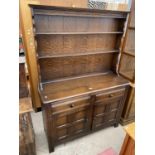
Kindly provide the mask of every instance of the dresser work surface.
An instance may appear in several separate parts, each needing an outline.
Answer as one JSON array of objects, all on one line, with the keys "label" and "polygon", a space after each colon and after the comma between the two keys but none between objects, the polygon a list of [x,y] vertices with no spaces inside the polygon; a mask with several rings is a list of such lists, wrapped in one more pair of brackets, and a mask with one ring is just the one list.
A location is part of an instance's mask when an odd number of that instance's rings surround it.
[{"label": "dresser work surface", "polygon": [[129,84],[129,82],[123,78],[119,76],[119,77],[115,74],[111,72],[110,73],[104,74],[95,75],[91,75],[87,77],[82,77],[70,79],[68,79],[61,81],[57,81],[43,84],[43,88],[42,91],[40,91],[42,101],[45,104],[52,102],[70,97],[75,97],[75,96],[91,94],[92,95],[99,91],[102,91],[121,86],[124,86]]}]

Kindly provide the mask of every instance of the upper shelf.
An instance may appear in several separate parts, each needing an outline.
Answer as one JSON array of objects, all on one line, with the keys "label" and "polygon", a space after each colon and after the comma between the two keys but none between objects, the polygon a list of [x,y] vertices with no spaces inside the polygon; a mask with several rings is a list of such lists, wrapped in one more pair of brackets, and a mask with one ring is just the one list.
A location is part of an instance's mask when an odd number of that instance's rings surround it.
[{"label": "upper shelf", "polygon": [[44,6],[38,5],[40,6],[34,5],[30,5],[33,7],[33,11],[34,15],[43,15],[54,16],[52,15],[57,16],[57,15],[60,16],[73,16],[84,17],[82,16],[87,17],[97,17],[120,18],[126,18],[128,12],[129,14],[129,11],[117,11],[107,10],[97,9],[93,8],[95,9],[85,8],[79,8],[73,7],[75,8],[64,7]]},{"label": "upper shelf", "polygon": [[123,32],[118,31],[116,32],[37,32],[34,34],[39,35],[77,35],[84,34],[82,35],[89,34],[123,34]]},{"label": "upper shelf", "polygon": [[99,18],[113,18],[124,19],[127,17],[123,16],[115,16],[101,15],[96,15],[82,14],[73,14],[69,13],[71,14],[63,13],[55,13],[41,12],[36,12],[35,15],[41,15],[56,16],[65,16],[70,17],[68,16],[73,17],[86,17],[90,18],[94,17]]},{"label": "upper shelf", "polygon": [[[119,53],[119,50],[115,49],[116,50],[105,50],[107,51],[103,50],[102,52],[102,50],[86,52],[74,53],[59,54],[53,54],[51,55],[47,54],[49,55],[45,54],[47,55],[42,54],[38,56],[39,59],[50,58],[54,58],[69,57],[78,56],[93,55],[99,54],[114,53]],[[43,52],[42,52],[40,53],[45,53]]]}]

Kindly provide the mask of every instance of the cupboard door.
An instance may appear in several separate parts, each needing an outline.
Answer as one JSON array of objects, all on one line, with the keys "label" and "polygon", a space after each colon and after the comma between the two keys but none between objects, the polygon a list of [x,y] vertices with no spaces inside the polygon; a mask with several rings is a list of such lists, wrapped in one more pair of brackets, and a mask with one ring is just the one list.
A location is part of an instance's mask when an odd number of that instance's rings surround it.
[{"label": "cupboard door", "polygon": [[82,98],[75,101],[74,100],[67,103],[64,102],[64,103],[59,106],[53,107],[52,111],[53,111],[52,115],[54,123],[55,131],[55,138],[56,142],[59,142],[70,138],[74,136],[78,136],[79,134],[84,133],[90,130],[91,120],[91,109],[90,98],[88,97],[84,98]]},{"label": "cupboard door", "polygon": [[101,102],[96,102],[94,107],[93,120],[93,129],[97,129],[101,127],[104,127],[117,123],[118,120],[120,116],[120,110],[122,103],[123,96],[118,96],[118,97],[113,99],[100,101]]},{"label": "cupboard door", "polygon": [[79,109],[79,110],[69,114],[67,114],[63,116],[55,116],[56,135],[56,141],[60,141],[71,137],[87,131],[90,129],[89,120],[89,107],[85,107],[85,109]]}]

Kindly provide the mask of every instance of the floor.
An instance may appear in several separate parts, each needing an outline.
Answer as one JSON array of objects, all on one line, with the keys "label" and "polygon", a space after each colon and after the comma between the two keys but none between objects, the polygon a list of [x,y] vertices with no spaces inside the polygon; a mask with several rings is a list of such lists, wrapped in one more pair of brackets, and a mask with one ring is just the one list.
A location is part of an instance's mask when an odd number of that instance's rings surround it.
[{"label": "floor", "polygon": [[118,154],[120,151],[120,149],[124,139],[125,135],[125,133],[121,125],[120,124],[118,128],[111,127],[101,130],[89,135],[83,137],[61,145],[57,146],[56,145],[55,152],[51,153],[48,152],[48,147],[46,138],[43,127],[42,113],[40,112],[38,113],[31,113],[32,117],[33,125],[35,133],[36,143],[36,147],[37,155],[96,155],[104,150],[109,148],[112,147]]}]

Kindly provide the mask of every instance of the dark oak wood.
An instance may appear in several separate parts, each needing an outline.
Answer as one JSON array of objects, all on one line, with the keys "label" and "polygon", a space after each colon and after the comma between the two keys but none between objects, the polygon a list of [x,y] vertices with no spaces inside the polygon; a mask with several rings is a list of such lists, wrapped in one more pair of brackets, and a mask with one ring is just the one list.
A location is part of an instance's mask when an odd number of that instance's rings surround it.
[{"label": "dark oak wood", "polygon": [[49,149],[50,152],[54,151],[54,147],[59,144],[112,125],[116,127],[119,123],[125,100],[127,95],[129,82],[116,74],[117,63],[127,14],[127,12],[106,11],[100,10],[62,8],[54,7],[32,6],[33,20],[33,25],[36,42],[38,69],[39,67],[39,83],[38,91],[42,102],[44,126],[48,141]]},{"label": "dark oak wood", "polygon": [[43,103],[45,104],[49,103],[70,97],[74,97],[76,96],[88,94],[103,90],[114,88],[116,87],[129,85],[130,84],[126,80],[121,77],[119,77],[115,74],[111,72],[107,73],[97,74],[77,77],[68,79],[68,78],[51,82],[52,83],[46,83],[42,84],[42,88],[43,88],[40,92],[41,98]]},{"label": "dark oak wood", "polygon": [[97,55],[80,56],[76,57],[54,58],[53,59],[49,58],[45,59],[40,59],[39,61],[40,67],[41,81],[44,82],[50,81],[52,80],[59,79],[67,77],[71,77],[81,75],[81,76],[87,74],[95,73],[99,73],[106,72],[112,69],[112,63],[114,55],[112,54],[105,54],[103,55],[99,54]]},{"label": "dark oak wood", "polygon": [[53,53],[51,56],[51,52],[46,55],[47,54],[43,54],[43,56],[41,53],[45,53],[46,52],[42,52],[41,51],[40,56],[38,56],[38,59],[54,58],[71,57],[81,56],[94,55],[104,54],[108,53],[106,54],[111,53],[119,53],[119,50],[115,49],[116,50],[104,50],[100,49],[100,50],[84,51],[83,52],[81,51],[76,51],[73,53],[66,52],[66,54],[59,53],[61,54],[57,53]]},{"label": "dark oak wood", "polygon": [[53,150],[55,146],[59,144],[84,135],[106,127],[112,125],[117,126],[119,122],[120,116],[122,112],[122,109],[127,92],[128,89],[124,86],[120,86],[122,87],[118,87],[108,90],[101,91],[84,95],[80,97],[72,97],[68,99],[64,100],[64,99],[58,102],[52,102],[43,106],[44,126],[45,126],[47,131],[46,131],[49,143],[50,150]]},{"label": "dark oak wood", "polygon": [[[20,18],[22,29],[23,36],[24,46],[26,52],[26,56],[27,66],[30,76],[29,77],[31,87],[31,91],[33,103],[33,107],[34,107],[36,111],[38,107],[39,110],[41,106],[41,101],[39,100],[38,87],[38,74],[37,65],[36,50],[34,37],[33,28],[33,21],[31,13],[31,9],[30,5],[40,6],[49,6],[49,10],[51,10],[51,7],[56,11],[58,7],[67,7],[68,8],[63,8],[63,10],[59,8],[59,13],[56,12],[55,15],[60,16],[61,16],[60,11],[62,12],[63,16],[69,16],[73,17],[75,16],[92,18],[92,15],[97,18],[102,16],[103,17],[119,19],[120,17],[120,20],[126,19],[126,15],[129,11],[128,4],[126,3],[122,4],[122,3],[118,4],[114,3],[107,4],[105,9],[108,10],[118,10],[116,11],[110,11],[98,10],[94,8],[90,9],[88,5],[89,1],[87,0],[20,0],[19,3],[20,9]],[[68,13],[64,12],[69,10],[71,12],[76,10],[78,13],[69,15]],[[42,8],[37,10],[39,15],[40,10],[44,10],[44,14],[48,14],[47,9]],[[53,6],[57,6],[57,7],[53,7]],[[122,10],[124,11],[126,12],[122,12]]]},{"label": "dark oak wood", "polygon": [[[116,45],[116,41],[118,36],[115,34],[99,34],[101,35],[94,34],[90,34],[88,35],[41,35],[37,36],[36,41],[37,39],[37,47],[38,55],[41,56],[49,56],[57,54],[80,54],[84,53],[86,54],[90,52],[94,53],[98,51],[104,52],[105,51],[118,50],[119,47]],[[59,43],[59,46],[56,45]],[[109,43],[110,41],[110,45]]]}]

